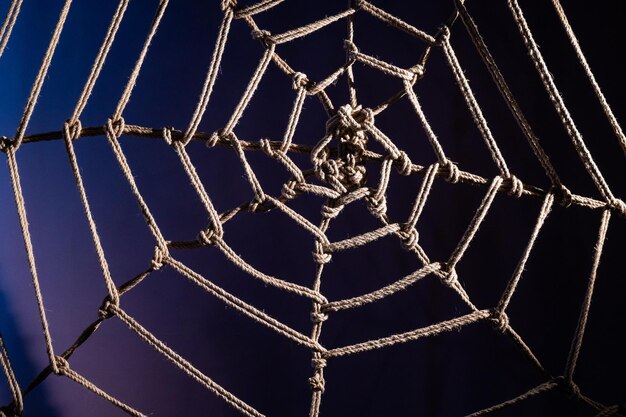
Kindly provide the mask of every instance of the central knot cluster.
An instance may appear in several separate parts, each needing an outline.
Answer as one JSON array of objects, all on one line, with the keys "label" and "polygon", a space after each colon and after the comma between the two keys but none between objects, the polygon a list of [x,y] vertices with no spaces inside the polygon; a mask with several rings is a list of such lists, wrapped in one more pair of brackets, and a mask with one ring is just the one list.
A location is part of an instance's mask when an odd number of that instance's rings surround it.
[{"label": "central knot cluster", "polygon": [[[372,110],[363,108],[359,106],[344,105],[338,109],[326,124],[326,135],[318,145],[312,154],[313,163],[315,167],[315,171],[319,179],[328,183],[340,191],[349,191],[359,188],[366,182],[366,169],[363,163],[368,138],[367,133],[373,124],[374,118]],[[328,146],[331,141],[335,141],[337,145],[332,151]]]}]

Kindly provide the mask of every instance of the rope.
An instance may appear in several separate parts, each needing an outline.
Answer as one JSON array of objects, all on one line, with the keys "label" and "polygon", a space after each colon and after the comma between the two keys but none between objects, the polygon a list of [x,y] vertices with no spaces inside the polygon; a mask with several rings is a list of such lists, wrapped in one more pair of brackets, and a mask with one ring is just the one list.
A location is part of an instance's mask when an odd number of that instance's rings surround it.
[{"label": "rope", "polygon": [[[334,359],[420,340],[480,322],[490,323],[498,333],[510,339],[544,378],[544,382],[516,397],[478,411],[468,416],[483,416],[554,389],[593,407],[601,415],[620,415],[617,406],[605,406],[584,395],[574,381],[575,368],[581,352],[604,242],[613,211],[626,217],[626,204],[614,196],[587,148],[546,65],[517,1],[509,0],[509,8],[545,88],[583,164],[603,197],[603,201],[571,193],[563,184],[513,94],[462,0],[455,0],[455,11],[434,36],[364,0],[350,0],[348,9],[275,35],[259,26],[254,18],[280,5],[283,0],[262,0],[242,8],[233,0],[221,1],[222,18],[203,85],[186,129],[144,127],[125,123],[123,115],[168,5],[168,0],[159,1],[144,43],[111,117],[102,126],[83,127],[80,121],[119,31],[129,2],[120,0],[72,113],[60,131],[25,134],[70,10],[71,0],[65,1],[13,138],[0,140],[0,148],[6,156],[49,363],[22,391],[0,336],[0,362],[12,395],[12,403],[0,409],[0,415],[21,415],[26,396],[53,374],[68,378],[133,416],[146,415],[104,391],[69,365],[70,357],[109,320],[121,320],[139,338],[183,372],[243,415],[259,417],[264,414],[220,385],[151,333],[122,308],[121,299],[161,268],[170,268],[211,296],[267,329],[310,350],[311,360],[309,417],[319,417],[324,392],[329,389],[324,372]],[[16,154],[22,144],[63,139],[107,291],[95,318],[59,356],[55,353],[36,264]],[[512,324],[506,311],[555,200],[566,207],[577,206],[602,212],[589,280],[563,376],[552,377]],[[155,242],[154,255],[145,270],[118,287],[113,280],[80,171],[74,141],[105,135]],[[535,224],[514,271],[495,308],[477,308],[455,272],[491,210],[496,196],[502,192],[514,197],[534,197],[542,200]],[[327,347],[320,343],[324,323],[334,315],[388,298],[432,275],[466,304],[470,312],[435,324],[345,346]],[[186,241],[167,241],[139,188],[119,139],[123,136],[161,139],[173,149],[205,210],[208,226]],[[226,243],[224,224],[243,212],[262,213],[276,209],[309,234],[315,246],[311,257],[317,268],[309,286],[296,284],[256,269]],[[463,170],[449,159],[419,100],[420,83],[425,79],[428,59],[434,52],[443,55],[479,131],[500,174],[489,179]],[[451,28],[459,16],[476,49],[553,187],[546,190],[523,182],[511,173],[451,44]],[[212,246],[248,276],[311,303],[311,329],[308,335],[287,325],[221,287],[172,256],[171,252],[198,248]],[[355,250],[383,238],[397,239],[404,250],[415,256],[421,265],[413,272],[375,290],[349,298],[329,301],[322,290],[325,266],[344,251]],[[483,197],[463,235],[448,258],[434,261],[420,244],[418,223],[438,177],[452,184],[467,183],[483,188]],[[198,131],[215,87],[233,23],[239,19],[250,28],[263,53],[225,127],[214,132]],[[252,193],[249,200],[222,212],[215,207],[185,147],[193,141],[232,149],[241,164]],[[295,97],[282,138],[250,140],[237,136],[237,127],[271,64],[291,80]],[[344,42],[346,62],[318,81],[310,79],[306,73],[293,69],[281,55],[280,46],[304,37],[344,20],[347,24]],[[364,13],[414,37],[425,45],[425,51],[414,66],[405,69],[359,50],[355,38],[355,16]],[[437,160],[424,166],[413,163],[409,157],[376,123],[375,118],[395,103],[405,98],[413,109]],[[401,90],[376,106],[367,109],[359,104],[354,67],[362,64],[402,82]],[[363,201],[381,226],[343,240],[329,241],[328,230],[348,205]],[[387,193],[395,171],[404,176],[422,175],[422,181],[407,219],[392,219],[387,210]],[[316,95],[328,116],[325,133],[313,147],[294,142],[307,97]],[[622,147],[626,150],[624,135],[585,58],[576,37],[558,0],[551,0],[573,48]],[[266,193],[246,154],[258,150],[279,162],[289,175],[278,197]],[[289,204],[304,193],[324,198],[320,221],[314,224]],[[0,30],[0,58],[17,21],[22,0],[13,0]],[[334,104],[325,90],[345,77],[349,104]],[[304,169],[291,158],[294,153],[309,155],[311,167]],[[367,183],[368,170],[378,170],[378,184]],[[379,154],[368,149],[368,141],[376,141],[383,150]]]}]

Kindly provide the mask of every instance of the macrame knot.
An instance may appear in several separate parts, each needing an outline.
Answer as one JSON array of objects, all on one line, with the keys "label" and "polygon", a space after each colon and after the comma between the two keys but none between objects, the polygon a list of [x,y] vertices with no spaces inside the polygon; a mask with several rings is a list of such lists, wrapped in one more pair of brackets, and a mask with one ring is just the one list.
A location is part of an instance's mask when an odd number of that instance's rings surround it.
[{"label": "macrame knot", "polygon": [[327,320],[329,316],[328,315],[328,314],[321,312],[317,312],[313,311],[312,313],[311,311],[311,321],[316,324],[321,323]]},{"label": "macrame knot", "polygon": [[309,383],[313,391],[318,391],[323,393],[325,389],[325,380],[323,376],[323,369],[326,367],[327,363],[324,358],[314,357],[311,362],[314,372],[313,376],[308,379]]},{"label": "macrame knot", "polygon": [[98,311],[98,315],[100,319],[105,320],[111,318],[114,314],[112,308],[114,305],[111,300],[110,296],[107,295],[104,300]]},{"label": "macrame knot", "polygon": [[204,245],[209,246],[214,244],[221,236],[218,236],[216,232],[212,229],[205,230],[207,231],[202,230],[198,233],[197,238],[198,242]]},{"label": "macrame knot", "polygon": [[573,201],[573,196],[571,192],[567,187],[561,184],[557,187],[552,187],[551,191],[555,194],[560,205],[566,208],[570,207]]},{"label": "macrame knot", "polygon": [[399,166],[398,167],[398,171],[401,175],[406,176],[410,175],[412,171],[412,167],[413,165],[410,159],[406,153],[405,151],[400,151],[395,159],[397,162]]},{"label": "macrame knot", "polygon": [[324,219],[332,219],[338,216],[345,206],[341,205],[335,206],[329,205],[323,205],[321,211],[322,215]]},{"label": "macrame knot", "polygon": [[442,166],[447,172],[446,180],[451,183],[454,184],[458,183],[458,182],[460,178],[460,172],[458,166],[451,161],[452,160],[447,159],[446,161],[442,163]]},{"label": "macrame knot", "polygon": [[223,12],[225,12],[229,10],[233,10],[235,9],[237,5],[237,1],[235,0],[222,0],[221,3],[221,8]]},{"label": "macrame knot", "polygon": [[286,199],[290,200],[294,198],[298,195],[298,190],[297,192],[296,187],[300,184],[295,180],[291,180],[287,182],[282,186],[281,196]]},{"label": "macrame knot", "polygon": [[442,282],[448,286],[453,286],[457,281],[458,283],[458,275],[455,269],[453,268],[446,273],[446,274],[441,277]]},{"label": "macrame knot", "polygon": [[277,158],[278,156],[278,151],[274,150],[271,143],[269,139],[264,138],[259,141],[259,143],[261,148],[264,153],[271,158]]},{"label": "macrame knot", "polygon": [[386,197],[383,195],[379,197],[374,196],[374,197],[367,197],[368,208],[372,214],[378,217],[385,216],[387,209]]},{"label": "macrame knot", "polygon": [[354,60],[356,55],[359,51],[355,44],[352,41],[348,40],[344,40],[344,49],[346,50],[347,54],[349,60]]},{"label": "macrame knot", "polygon": [[82,125],[79,119],[72,122],[69,120],[65,122],[64,127],[64,132],[66,136],[69,140],[73,141],[79,138],[82,132]]},{"label": "macrame knot", "polygon": [[173,142],[172,135],[172,133],[173,127],[167,127],[163,128],[163,138],[166,143],[167,144],[171,146]]},{"label": "macrame knot", "polygon": [[435,36],[437,42],[441,47],[444,43],[448,42],[450,35],[450,30],[448,26],[444,25],[439,28]]},{"label": "macrame knot", "polygon": [[224,136],[222,131],[218,130],[213,132],[210,137],[206,142],[206,147],[211,148],[215,146],[220,140]]},{"label": "macrame knot", "polygon": [[424,66],[418,63],[414,66],[408,69],[412,74],[413,72],[413,77],[409,82],[414,83],[423,78],[425,72],[424,70]]},{"label": "macrame knot", "polygon": [[119,117],[118,119],[114,120],[110,118],[107,121],[106,129],[108,135],[112,137],[119,138],[124,133],[125,127],[125,122],[123,118]]},{"label": "macrame knot", "polygon": [[514,175],[511,175],[507,178],[504,179],[510,183],[510,184],[508,192],[508,195],[513,196],[519,198],[523,193],[524,189],[524,185],[522,181]]},{"label": "macrame knot", "polygon": [[321,372],[316,372],[313,376],[308,379],[309,383],[313,391],[318,391],[323,393],[325,390],[325,380]]},{"label": "macrame knot", "polygon": [[610,204],[610,207],[621,215],[625,217],[626,217],[626,204],[623,200],[615,198]]},{"label": "macrame knot", "polygon": [[295,72],[292,77],[292,86],[294,90],[298,90],[301,88],[307,89],[309,85],[310,82],[308,78],[305,73],[299,72]]},{"label": "macrame knot", "polygon": [[8,140],[9,139],[5,136],[1,136],[3,137],[0,137],[0,151],[4,152],[4,153],[12,146],[12,142]]},{"label": "macrame knot", "polygon": [[419,235],[415,227],[409,227],[405,226],[404,230],[401,230],[400,235],[402,240],[402,244],[405,249],[410,250],[414,248],[418,244]]},{"label": "macrame knot", "polygon": [[70,369],[69,364],[66,359],[61,356],[55,356],[54,361],[55,361],[56,369],[57,374],[62,375],[63,375]]},{"label": "macrame knot", "polygon": [[154,271],[160,270],[162,268],[164,259],[164,252],[161,248],[157,247],[155,247],[155,251],[153,257],[151,261],[151,269]]},{"label": "macrame knot", "polygon": [[271,32],[270,32],[266,30],[254,30],[252,33],[252,37],[262,42],[266,48],[268,48],[272,47],[275,43],[275,41],[271,35]]},{"label": "macrame knot", "polygon": [[312,362],[312,365],[313,369],[317,371],[320,370],[324,369],[327,365],[327,363],[326,359],[322,358],[313,358],[311,362]]},{"label": "macrame knot", "polygon": [[326,253],[318,251],[314,251],[316,252],[313,252],[313,257],[315,262],[320,265],[329,263],[332,259],[332,255],[330,253]]},{"label": "macrame knot", "polygon": [[581,393],[580,389],[574,381],[567,379],[562,376],[559,377],[555,378],[556,382],[558,383],[559,387],[566,391],[569,394],[570,398],[581,398]]},{"label": "macrame knot", "polygon": [[257,195],[254,200],[252,200],[249,204],[248,202],[247,210],[252,213],[259,212],[265,212],[270,209],[266,205],[267,199],[265,195]]},{"label": "macrame knot", "polygon": [[491,313],[491,317],[490,318],[494,325],[496,329],[502,333],[505,333],[508,328],[509,324],[509,318],[506,312],[497,309],[493,309]]}]

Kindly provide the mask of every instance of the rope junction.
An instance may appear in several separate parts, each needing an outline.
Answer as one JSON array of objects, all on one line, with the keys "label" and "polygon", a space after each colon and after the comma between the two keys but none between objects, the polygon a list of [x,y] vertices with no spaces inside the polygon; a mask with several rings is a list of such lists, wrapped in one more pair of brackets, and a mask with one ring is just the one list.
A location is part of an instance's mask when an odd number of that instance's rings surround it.
[{"label": "rope junction", "polygon": [[[273,34],[259,27],[254,17],[279,5],[284,0],[265,0],[240,8],[235,0],[222,0],[223,17],[201,94],[188,126],[184,130],[127,125],[123,116],[145,58],[168,5],[168,0],[160,0],[146,40],[114,111],[103,126],[83,127],[80,120],[120,27],[130,0],[120,0],[73,112],[60,131],[32,134],[25,134],[73,1],[65,1],[14,137],[0,139],[0,148],[6,156],[42,326],[49,364],[25,389],[19,385],[0,337],[0,361],[13,398],[9,404],[0,409],[0,417],[21,416],[27,395],[52,374],[67,377],[133,416],[145,415],[107,393],[73,369],[69,359],[107,320],[116,319],[126,324],[137,336],[189,376],[244,415],[260,417],[264,414],[220,385],[162,342],[123,309],[122,298],[157,270],[168,266],[236,311],[283,336],[310,349],[312,370],[308,381],[312,390],[309,417],[319,417],[322,398],[327,386],[324,374],[332,359],[429,337],[483,321],[492,323],[496,330],[512,340],[544,378],[544,382],[513,398],[469,415],[482,416],[551,390],[558,390],[596,410],[598,416],[626,416],[625,410],[616,405],[604,405],[584,395],[573,380],[582,346],[600,259],[610,219],[615,214],[626,218],[626,203],[614,195],[592,157],[565,104],[535,40],[517,0],[507,0],[510,12],[550,99],[587,172],[601,195],[601,200],[574,194],[563,184],[514,97],[463,1],[455,0],[455,12],[433,36],[365,0],[353,0],[345,11],[283,33]],[[53,345],[36,264],[16,155],[22,145],[63,139],[89,227],[107,292],[94,320],[63,353]],[[600,212],[600,224],[586,293],[563,375],[550,375],[508,320],[507,309],[541,230],[555,202],[567,207],[576,205]],[[154,239],[154,257],[143,272],[118,287],[112,278],[80,171],[74,141],[105,135]],[[535,197],[542,201],[530,238],[497,306],[483,310],[475,306],[459,281],[456,270],[499,192],[518,198]],[[337,311],[357,308],[394,294],[429,276],[436,277],[468,306],[470,313],[428,326],[346,346],[330,347],[319,343],[324,324]],[[206,212],[209,225],[187,241],[167,241],[139,189],[120,142],[121,137],[147,137],[165,141],[177,155]],[[318,268],[310,288],[265,274],[247,263],[228,245],[222,226],[243,211],[261,213],[278,209],[311,234],[316,244],[313,259]],[[427,76],[428,57],[441,51],[500,175],[488,179],[461,169],[448,158],[422,108],[414,87]],[[525,183],[512,173],[486,121],[452,46],[451,27],[460,19],[552,186],[546,190]],[[380,289],[347,299],[329,301],[321,291],[324,268],[337,252],[362,246],[388,235],[397,236],[404,249],[415,255],[422,265],[418,270]],[[253,278],[311,301],[311,333],[302,334],[220,287],[175,258],[176,251],[212,246]],[[448,259],[432,261],[420,244],[417,224],[436,177],[451,183],[468,183],[484,189],[485,194],[465,232]],[[263,49],[262,57],[232,115],[223,128],[210,134],[198,130],[212,93],[232,25],[235,20],[245,21]],[[282,140],[244,140],[235,130],[269,65],[275,65],[292,80],[296,99]],[[185,148],[191,141],[232,148],[240,160],[254,197],[223,213],[217,212]],[[294,70],[279,54],[280,45],[303,37],[339,21],[347,21],[346,63],[320,82],[309,79],[305,73]],[[364,12],[424,42],[427,48],[414,66],[404,69],[360,51],[353,39],[353,15]],[[402,98],[409,101],[438,160],[429,166],[416,165],[376,124],[376,117]],[[364,108],[358,101],[353,72],[354,65],[364,65],[401,80],[404,88],[374,108]],[[331,242],[326,235],[331,223],[348,205],[364,200],[372,215],[381,223],[379,228],[341,241]],[[404,176],[421,175],[422,183],[408,219],[393,220],[387,215],[386,194],[393,170]],[[325,135],[313,147],[292,142],[306,99],[316,96],[328,114]],[[248,161],[247,152],[259,151],[281,163],[291,176],[277,198],[266,193]],[[622,148],[626,151],[625,137],[587,62],[558,0],[551,1]],[[321,222],[315,225],[288,205],[301,194],[313,194],[324,199]],[[8,42],[23,0],[13,0],[0,31],[0,57]],[[350,103],[338,107],[324,90],[343,76],[348,80]],[[303,171],[290,157],[294,152],[310,155],[311,168]],[[373,162],[380,171],[378,185],[370,185],[365,162]],[[368,149],[368,142],[377,142],[385,151],[379,154]]]}]

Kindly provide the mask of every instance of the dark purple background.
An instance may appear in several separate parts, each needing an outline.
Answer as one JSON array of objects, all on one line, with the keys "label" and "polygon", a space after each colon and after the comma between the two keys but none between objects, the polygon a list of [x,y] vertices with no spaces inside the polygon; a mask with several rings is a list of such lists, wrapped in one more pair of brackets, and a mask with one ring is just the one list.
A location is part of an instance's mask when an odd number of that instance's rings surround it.
[{"label": "dark purple background", "polygon": [[[329,361],[322,416],[459,416],[513,397],[543,381],[512,343],[484,322],[445,335]],[[310,352],[228,308],[167,267],[124,297],[121,305],[142,324],[213,379],[268,416],[303,416],[309,411]],[[23,145],[17,155],[46,308],[56,351],[62,352],[93,319],[106,291],[62,141]],[[562,374],[591,265],[600,212],[556,206],[545,224],[509,310],[511,323],[554,376]],[[221,15],[218,2],[171,1],[124,116],[128,124],[184,129],[190,120],[209,62]],[[70,359],[72,367],[102,388],[145,413],[158,416],[231,416],[236,412],[153,351],[119,321],[112,318]],[[551,107],[504,2],[482,1],[467,4],[519,102],[566,185],[576,194],[599,197]],[[120,284],[150,265],[154,243],[104,136],[78,140],[76,149],[90,201],[115,282]],[[626,232],[624,218],[612,217],[576,380],[585,394],[608,404],[625,402],[623,329],[625,325],[623,256]],[[20,384],[24,387],[47,362],[7,169],[0,169],[0,326]],[[529,23],[576,121],[616,196],[625,198],[624,158],[549,3],[522,1]],[[498,195],[474,243],[458,266],[459,277],[478,308],[494,307],[529,238],[541,200]],[[59,130],[72,111],[117,2],[74,1],[28,133]],[[432,276],[387,299],[349,312],[335,313],[324,327],[321,343],[332,348],[414,329],[467,313],[455,295]],[[192,239],[207,223],[206,215],[172,149],[161,140],[126,137],[120,139],[141,190],[167,240]],[[240,215],[225,226],[225,239],[245,260],[262,271],[310,287],[314,279],[313,238],[280,212]],[[435,51],[416,90],[447,155],[463,169],[488,177],[498,175],[439,49]],[[26,0],[0,67],[0,134],[12,137],[62,3]],[[620,56],[622,50],[624,3],[614,1],[597,4],[568,2],[565,6],[590,63],[619,120],[624,120],[625,93]],[[455,49],[511,170],[525,182],[546,188],[550,185],[482,64],[460,21],[451,32]],[[363,247],[335,255],[325,272],[321,289],[332,300],[363,294],[402,277],[420,266],[392,236]],[[307,335],[310,331],[309,302],[264,286],[232,265],[213,247],[174,255],[219,285]],[[92,97],[81,119],[83,126],[103,125],[114,109],[146,35],[157,1],[136,1],[131,4]],[[447,260],[487,189],[437,180],[418,226],[421,243],[433,260]],[[264,50],[244,22],[235,21],[216,87],[200,130],[209,133],[224,126]],[[281,139],[295,95],[290,80],[271,64],[236,132],[242,139]],[[225,211],[253,197],[233,150],[193,143],[187,149],[218,211]],[[52,376],[26,398],[25,416],[122,416],[116,408],[66,378]],[[345,20],[277,50],[292,66],[317,81],[344,63]],[[364,52],[406,68],[415,64],[425,45],[359,11],[355,17],[356,44]],[[416,163],[427,165],[436,159],[406,98],[376,118],[376,123]],[[343,10],[344,2],[288,2],[258,17],[258,23],[275,34]],[[378,2],[379,6],[432,34],[453,10],[453,2]],[[513,408],[501,415],[594,415],[592,411],[553,391]],[[354,67],[361,104],[373,107],[402,87],[401,82],[358,64]],[[391,221],[406,220],[422,176],[402,177],[393,171],[388,202]],[[361,203],[348,207],[329,230],[333,242],[380,226]],[[309,97],[294,140],[312,146],[323,136],[326,117],[317,99]],[[288,176],[283,168],[260,152],[248,155],[266,191],[276,197]],[[321,199],[303,196],[289,204],[317,224]],[[348,102],[344,78],[328,90],[336,106]],[[0,384],[0,405],[10,399],[7,388]],[[373,187],[377,177],[375,164],[368,166]],[[309,167],[306,157],[296,157],[301,167]]]}]

